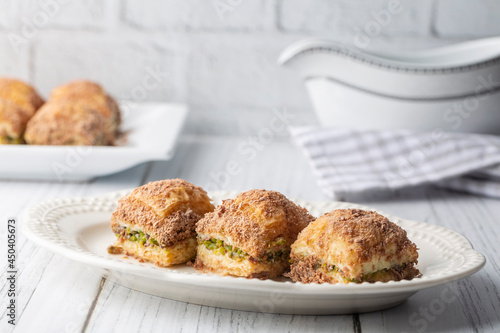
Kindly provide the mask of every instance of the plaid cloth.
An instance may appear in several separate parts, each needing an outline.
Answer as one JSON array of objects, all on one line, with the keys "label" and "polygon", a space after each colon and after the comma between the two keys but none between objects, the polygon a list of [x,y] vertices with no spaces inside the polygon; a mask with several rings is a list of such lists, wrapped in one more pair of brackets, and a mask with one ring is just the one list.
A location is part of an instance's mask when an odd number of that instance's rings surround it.
[{"label": "plaid cloth", "polygon": [[453,133],[438,131],[423,133],[406,130],[382,131],[365,131],[335,128],[299,127],[291,127],[290,131],[292,138],[308,159],[313,169],[319,184],[326,194],[334,198],[349,194],[378,190],[392,190],[429,183],[444,187],[476,194],[500,198],[500,137],[488,135]]}]

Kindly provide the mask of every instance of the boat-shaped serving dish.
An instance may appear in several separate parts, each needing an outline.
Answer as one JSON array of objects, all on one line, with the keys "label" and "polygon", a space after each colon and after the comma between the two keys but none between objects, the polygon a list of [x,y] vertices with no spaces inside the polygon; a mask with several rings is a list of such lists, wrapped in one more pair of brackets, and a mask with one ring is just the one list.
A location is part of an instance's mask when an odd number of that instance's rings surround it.
[{"label": "boat-shaped serving dish", "polygon": [[431,131],[436,130],[496,134],[500,134],[500,38],[492,38],[477,40],[429,50],[392,53],[378,53],[359,48],[346,46],[330,40],[313,38],[297,42],[284,50],[279,60],[280,64],[297,70],[304,79],[320,123],[324,126],[334,126],[361,129],[398,129],[402,128]]}]

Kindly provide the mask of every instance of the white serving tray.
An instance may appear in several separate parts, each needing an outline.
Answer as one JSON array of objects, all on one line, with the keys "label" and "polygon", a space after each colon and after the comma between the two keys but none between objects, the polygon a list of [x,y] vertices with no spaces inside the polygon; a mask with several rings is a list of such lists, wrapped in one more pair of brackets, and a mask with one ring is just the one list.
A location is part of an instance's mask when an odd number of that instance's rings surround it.
[{"label": "white serving tray", "polygon": [[114,146],[85,147],[81,146],[43,146],[21,145],[0,145],[0,178],[7,179],[30,179],[67,180],[84,180],[121,171],[143,162],[154,160],[169,160],[173,155],[177,140],[186,118],[188,110],[186,106],[181,104],[157,103],[141,103],[121,102],[123,121],[121,129],[125,134],[124,143]]},{"label": "white serving tray", "polygon": [[[24,234],[37,244],[67,258],[80,262],[108,280],[135,290],[170,299],[197,304],[247,311],[290,314],[341,314],[374,311],[398,305],[420,290],[444,284],[470,275],[480,270],[485,265],[485,257],[476,251],[465,237],[451,230],[439,226],[407,220],[386,214],[388,218],[406,230],[409,238],[419,247],[418,268],[424,276],[410,280],[355,284],[309,284],[295,283],[286,278],[267,280],[250,279],[199,273],[187,265],[178,265],[168,268],[162,268],[149,263],[141,263],[129,257],[107,254],[107,248],[116,238],[110,228],[110,217],[116,207],[118,199],[131,191],[122,191],[95,197],[58,199],[39,203],[27,212],[23,227]],[[341,202],[309,202],[294,200],[317,217],[328,211],[339,208],[352,208],[371,209],[357,204]],[[217,203],[226,198],[234,197],[236,192],[213,192],[208,195]]]}]

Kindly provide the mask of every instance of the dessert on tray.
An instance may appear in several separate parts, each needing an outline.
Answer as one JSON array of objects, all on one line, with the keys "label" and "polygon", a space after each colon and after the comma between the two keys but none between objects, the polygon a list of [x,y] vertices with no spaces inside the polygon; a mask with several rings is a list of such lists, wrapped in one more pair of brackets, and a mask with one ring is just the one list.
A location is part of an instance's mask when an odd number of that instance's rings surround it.
[{"label": "dessert on tray", "polygon": [[19,80],[8,78],[0,78],[0,144],[20,144],[24,143],[23,136],[27,124],[29,120],[41,106],[44,102],[43,100],[34,88],[28,84]]},{"label": "dessert on tray", "polygon": [[89,145],[98,146],[114,144],[118,133],[118,129],[121,120],[119,107],[114,99],[108,95],[100,85],[89,81],[80,80],[68,83],[53,90],[49,99],[31,119],[27,125],[25,139],[28,144],[39,145]]}]

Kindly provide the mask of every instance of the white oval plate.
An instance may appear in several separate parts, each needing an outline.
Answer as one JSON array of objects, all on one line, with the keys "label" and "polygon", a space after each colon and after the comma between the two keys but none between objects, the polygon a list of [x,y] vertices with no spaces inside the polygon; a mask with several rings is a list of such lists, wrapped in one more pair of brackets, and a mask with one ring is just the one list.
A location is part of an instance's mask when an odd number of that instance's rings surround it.
[{"label": "white oval plate", "polygon": [[[475,273],[485,265],[485,257],[476,251],[465,237],[451,230],[435,225],[406,220],[386,214],[389,219],[405,229],[409,237],[419,247],[419,260],[418,267],[423,276],[409,281],[398,281],[340,285],[295,283],[288,279],[264,280],[227,277],[199,273],[187,265],[178,265],[171,268],[163,268],[147,263],[142,263],[122,255],[109,255],[106,247],[114,242],[115,237],[109,226],[109,220],[119,198],[130,191],[121,191],[95,197],[58,199],[39,203],[28,211],[24,226],[25,235],[39,245],[66,257],[86,264],[97,273],[109,280],[129,288],[154,295],[185,302],[239,310],[289,314],[340,314],[376,311],[397,305],[420,290],[453,281]],[[342,202],[308,202],[294,200],[316,216],[338,208],[351,208],[371,209],[360,205]],[[235,192],[214,192],[209,194],[217,204],[223,199],[234,196]]]}]

